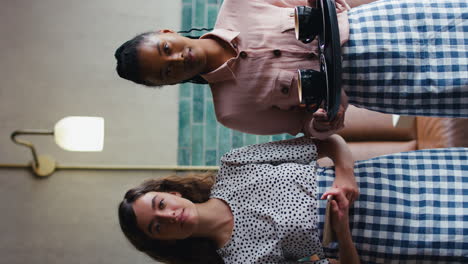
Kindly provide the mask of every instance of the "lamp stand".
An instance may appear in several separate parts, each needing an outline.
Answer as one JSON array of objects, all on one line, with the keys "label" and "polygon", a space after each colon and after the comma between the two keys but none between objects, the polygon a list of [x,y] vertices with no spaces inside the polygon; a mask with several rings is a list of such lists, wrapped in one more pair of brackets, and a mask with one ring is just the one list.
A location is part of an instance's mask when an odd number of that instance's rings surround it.
[{"label": "lamp stand", "polygon": [[25,146],[31,149],[32,155],[33,155],[32,168],[35,174],[42,177],[51,175],[55,170],[56,165],[55,164],[55,160],[51,157],[47,155],[43,155],[37,156],[35,148],[33,144],[27,141],[17,139],[16,137],[20,135],[54,135],[54,131],[40,130],[18,130],[11,133],[11,138],[14,143]]},{"label": "lamp stand", "polygon": [[55,171],[56,165],[55,161],[51,156],[45,155],[39,155],[38,158],[38,165],[40,166],[36,166],[36,162],[32,162],[32,168],[34,172],[37,176],[45,177],[50,175]]}]

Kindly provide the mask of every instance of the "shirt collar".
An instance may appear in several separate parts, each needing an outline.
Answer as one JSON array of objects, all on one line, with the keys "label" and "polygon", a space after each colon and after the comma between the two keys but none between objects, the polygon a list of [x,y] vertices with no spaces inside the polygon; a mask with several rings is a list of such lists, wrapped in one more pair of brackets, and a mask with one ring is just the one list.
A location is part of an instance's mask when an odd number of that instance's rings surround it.
[{"label": "shirt collar", "polygon": [[232,41],[240,34],[240,32],[223,29],[214,29],[212,31],[201,36],[200,39],[207,38],[207,37],[212,35],[217,37],[233,45]]},{"label": "shirt collar", "polygon": [[[229,60],[216,69],[208,73],[201,75],[204,79],[210,83],[214,83],[232,79],[235,79],[235,76],[228,65]],[[201,36],[200,39],[206,38],[210,36],[215,36],[230,44],[237,52],[237,46],[234,41],[238,37],[240,32],[223,29],[214,29],[214,30]]]}]

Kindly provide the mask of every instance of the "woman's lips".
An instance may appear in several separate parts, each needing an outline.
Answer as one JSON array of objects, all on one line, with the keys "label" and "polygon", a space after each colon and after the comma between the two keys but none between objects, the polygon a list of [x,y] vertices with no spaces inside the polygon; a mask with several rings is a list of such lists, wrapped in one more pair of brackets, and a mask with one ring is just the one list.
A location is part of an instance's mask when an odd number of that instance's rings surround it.
[{"label": "woman's lips", "polygon": [[186,59],[187,57],[187,62],[189,65],[193,64],[194,60],[195,59],[191,50],[190,48],[187,53]]},{"label": "woman's lips", "polygon": [[183,209],[181,213],[180,213],[178,217],[178,221],[181,225],[182,227],[185,221],[186,217],[186,216],[184,212],[185,212],[185,209]]}]

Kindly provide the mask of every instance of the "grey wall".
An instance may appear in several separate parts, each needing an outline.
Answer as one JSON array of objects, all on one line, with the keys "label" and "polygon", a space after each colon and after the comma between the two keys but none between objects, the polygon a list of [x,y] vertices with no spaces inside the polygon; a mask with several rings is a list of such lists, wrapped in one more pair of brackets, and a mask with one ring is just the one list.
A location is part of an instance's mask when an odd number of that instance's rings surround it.
[{"label": "grey wall", "polygon": [[[176,163],[177,131],[177,110],[178,86],[168,87],[156,90],[139,87],[117,77],[115,70],[114,50],[124,41],[143,31],[160,28],[179,29],[181,1],[117,0],[84,0],[80,1],[62,0],[0,0],[0,164],[30,162],[31,155],[28,149],[14,144],[9,139],[10,133],[16,129],[39,128],[50,129],[60,118],[71,115],[104,116],[106,129],[104,151],[99,153],[85,153],[67,152],[58,148],[51,137],[27,137],[35,142],[39,153],[53,155],[60,165],[74,164],[163,165]],[[27,169],[0,169],[0,263],[154,263],[130,247],[119,231],[116,214],[116,207],[125,190],[156,174],[135,172],[59,171],[47,179],[37,180]]]},{"label": "grey wall", "polygon": [[32,177],[28,171],[20,170],[4,170],[0,171],[0,210],[1,214],[0,223],[0,264],[24,264],[28,263],[39,264],[45,263],[49,264],[108,263],[116,264],[141,263],[156,263],[145,255],[133,249],[124,237],[119,227],[117,217],[117,207],[125,191],[139,183],[146,178],[156,177],[161,174],[134,172],[130,173],[112,172],[59,171],[47,179],[39,179]]},{"label": "grey wall", "polygon": [[104,152],[84,155],[63,151],[53,144],[53,138],[35,139],[41,152],[47,152],[60,157],[59,162],[67,163],[146,164],[176,164],[177,130],[177,108],[178,86],[171,86],[160,89],[146,88],[119,78],[115,72],[114,50],[122,43],[139,33],[154,29],[167,27],[179,29],[181,1],[117,0],[85,0],[81,1],[63,0],[17,0],[13,1],[1,0],[0,17],[0,123],[0,163],[28,161],[27,149],[12,146],[9,135],[13,130],[23,128],[52,128],[55,123],[63,117],[71,115],[101,116],[105,118],[106,134]]}]

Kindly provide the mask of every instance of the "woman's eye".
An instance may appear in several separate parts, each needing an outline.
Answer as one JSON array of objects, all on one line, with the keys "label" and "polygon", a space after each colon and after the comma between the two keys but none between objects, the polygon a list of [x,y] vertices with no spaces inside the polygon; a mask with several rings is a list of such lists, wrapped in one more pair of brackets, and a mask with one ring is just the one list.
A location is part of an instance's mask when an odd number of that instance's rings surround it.
[{"label": "woman's eye", "polygon": [[159,203],[159,209],[164,209],[165,208],[165,204],[164,200],[161,200]]},{"label": "woman's eye", "polygon": [[156,233],[160,233],[160,225],[158,224],[156,224],[154,228]]},{"label": "woman's eye", "polygon": [[165,43],[163,46],[163,49],[166,54],[170,54],[170,48],[168,44],[169,43]]}]

